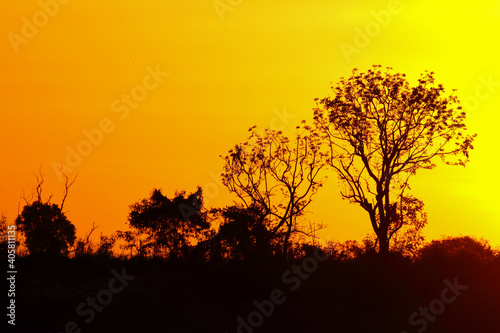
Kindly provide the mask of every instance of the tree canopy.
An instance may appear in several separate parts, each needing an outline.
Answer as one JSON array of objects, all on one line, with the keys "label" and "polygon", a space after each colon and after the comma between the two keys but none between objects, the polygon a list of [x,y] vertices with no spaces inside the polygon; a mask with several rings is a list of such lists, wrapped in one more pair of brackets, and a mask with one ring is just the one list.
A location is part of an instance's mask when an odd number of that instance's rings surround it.
[{"label": "tree canopy", "polygon": [[67,255],[69,247],[72,246],[76,238],[75,234],[76,230],[75,226],[68,220],[57,204],[44,203],[39,200],[25,206],[22,212],[16,219],[16,224],[19,230],[24,233],[26,240],[25,242],[30,254],[37,255],[41,254],[60,255],[60,254]]},{"label": "tree canopy", "polygon": [[465,124],[466,114],[455,95],[444,96],[445,90],[441,84],[435,85],[434,72],[426,72],[420,76],[417,85],[411,87],[404,74],[393,73],[391,67],[383,72],[380,65],[376,65],[364,73],[355,68],[349,78],[341,78],[336,86],[332,87],[334,96],[316,100],[319,106],[314,110],[314,124],[323,140],[327,155],[327,164],[335,170],[344,187],[341,193],[344,198],[359,205],[368,212],[372,227],[376,234],[380,253],[386,253],[389,249],[389,243],[392,237],[411,220],[404,217],[415,213],[415,209],[423,210],[423,205],[410,205],[413,199],[405,193],[409,188],[409,178],[416,173],[418,169],[431,169],[436,166],[435,161],[439,158],[448,164],[465,166],[469,159],[469,155],[475,135],[469,135]]},{"label": "tree canopy", "polygon": [[201,231],[209,228],[209,225],[202,210],[203,199],[201,187],[197,191],[186,196],[186,192],[177,192],[174,198],[170,199],[163,195],[160,189],[154,189],[149,198],[140,201],[130,206],[130,211],[128,219],[129,225],[143,233],[147,234],[148,238],[147,242],[158,255],[158,251],[165,250],[170,259],[182,258],[187,252],[199,235]]}]

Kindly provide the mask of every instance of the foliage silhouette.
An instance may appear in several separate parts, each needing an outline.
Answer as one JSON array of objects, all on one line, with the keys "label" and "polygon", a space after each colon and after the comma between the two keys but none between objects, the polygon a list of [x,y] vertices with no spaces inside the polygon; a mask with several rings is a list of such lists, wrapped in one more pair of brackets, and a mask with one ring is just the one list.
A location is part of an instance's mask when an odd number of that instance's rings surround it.
[{"label": "foliage silhouette", "polygon": [[99,256],[106,257],[110,258],[113,257],[113,247],[114,247],[117,240],[117,239],[116,235],[112,235],[108,236],[101,234],[100,237],[100,241],[98,245],[96,250],[96,254]]},{"label": "foliage silhouette", "polygon": [[255,207],[231,206],[221,209],[214,209],[213,212],[216,218],[223,221],[217,233],[210,241],[216,244],[220,255],[221,259],[262,259],[267,258],[279,250],[280,244],[277,236],[271,232],[268,221],[264,212]]},{"label": "foliage silhouette", "polygon": [[[360,205],[369,214],[371,225],[377,237],[379,254],[383,255],[388,253],[392,237],[410,222],[415,220],[408,215],[423,214],[423,206],[405,192],[410,189],[409,178],[416,173],[418,169],[432,169],[437,165],[433,162],[438,158],[451,165],[465,165],[469,158],[469,151],[473,148],[472,143],[475,135],[468,135],[465,123],[466,113],[462,109],[456,96],[443,97],[444,89],[441,84],[436,86],[433,71],[422,74],[416,86],[411,88],[404,74],[392,73],[391,68],[384,72],[380,70],[381,65],[374,65],[373,68],[364,73],[354,69],[350,78],[342,78],[336,86],[332,88],[334,96],[316,100],[319,106],[314,110],[314,127],[322,137],[328,156],[326,161],[336,172],[345,188],[341,191],[343,198]],[[413,234],[426,224],[419,221],[413,227]]]},{"label": "foliage silhouette", "polygon": [[70,246],[72,246],[76,238],[75,234],[76,232],[75,226],[68,220],[57,204],[43,203],[38,200],[28,205],[24,206],[22,213],[16,218],[16,224],[19,231],[23,232],[26,238],[25,242],[28,250],[31,255],[67,255]]},{"label": "foliage silhouette", "polygon": [[130,257],[134,257],[145,258],[150,256],[154,243],[154,239],[138,229],[123,231],[119,229],[116,233],[117,240],[123,240],[124,244],[120,245],[121,249],[127,252]]},{"label": "foliage silhouette", "polygon": [[0,217],[0,258],[2,259],[6,259],[8,254],[8,228],[7,219],[5,215],[1,214]]},{"label": "foliage silhouette", "polygon": [[174,198],[170,199],[164,196],[158,188],[153,190],[150,197],[134,204],[130,206],[130,211],[128,219],[130,226],[138,231],[147,235],[147,241],[153,249],[154,253],[158,254],[165,250],[166,255],[169,260],[174,260],[186,257],[193,248],[193,242],[199,241],[203,231],[208,229],[210,226],[206,219],[206,212],[203,211],[203,204],[202,189],[198,187],[197,191],[186,196],[185,192],[177,192]]},{"label": "foliage silhouette", "polygon": [[96,227],[94,222],[91,229],[83,238],[78,238],[75,243],[74,247],[72,251],[75,257],[88,256],[89,256],[94,254],[94,245],[90,237],[91,237],[92,233],[99,227],[97,225]]},{"label": "foliage silhouette", "polygon": [[23,194],[25,205],[15,221],[18,231],[24,234],[25,239],[24,244],[31,255],[62,255],[67,256],[70,252],[70,247],[74,244],[76,237],[76,228],[67,218],[62,210],[69,194],[69,190],[76,180],[76,175],[71,181],[66,174],[62,173],[64,181],[64,186],[62,199],[60,205],[51,203],[52,196],[51,194],[47,200],[43,201],[43,185],[45,180],[41,165],[37,174],[34,174],[37,182],[30,199]]},{"label": "foliage silhouette", "polygon": [[434,240],[422,248],[420,252],[420,260],[436,263],[439,263],[439,265],[453,263],[460,263],[468,265],[486,265],[491,263],[494,259],[496,254],[487,241],[480,239],[476,239],[470,236],[461,236],[459,237],[446,237],[440,240]]}]

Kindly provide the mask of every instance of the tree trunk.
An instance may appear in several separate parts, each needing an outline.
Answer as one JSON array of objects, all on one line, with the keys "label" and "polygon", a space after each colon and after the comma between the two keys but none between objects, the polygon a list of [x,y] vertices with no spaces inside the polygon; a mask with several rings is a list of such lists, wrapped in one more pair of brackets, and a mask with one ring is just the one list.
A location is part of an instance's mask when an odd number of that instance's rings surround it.
[{"label": "tree trunk", "polygon": [[384,234],[379,235],[379,250],[378,252],[379,256],[384,257],[386,257],[389,253],[389,241],[386,233],[382,233]]},{"label": "tree trunk", "polygon": [[291,215],[287,224],[287,230],[285,235],[284,246],[284,251],[283,249],[284,255],[284,259],[286,263],[288,260],[288,255],[289,241],[293,224],[293,215]]},{"label": "tree trunk", "polygon": [[284,259],[286,263],[288,260],[288,254],[289,240],[291,232],[291,229],[288,229],[285,235],[284,245],[283,247]]}]

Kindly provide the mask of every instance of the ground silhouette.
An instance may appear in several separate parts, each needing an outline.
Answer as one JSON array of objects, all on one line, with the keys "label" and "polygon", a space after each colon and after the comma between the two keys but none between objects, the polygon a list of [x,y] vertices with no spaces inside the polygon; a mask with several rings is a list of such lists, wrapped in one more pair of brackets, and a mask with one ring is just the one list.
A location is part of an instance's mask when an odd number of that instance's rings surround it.
[{"label": "ground silhouette", "polygon": [[[349,259],[342,259],[311,247],[305,251],[304,256],[286,264],[278,258],[266,260],[236,260],[214,263],[168,261],[158,258],[154,259],[134,258],[126,260],[95,255],[71,259],[63,257],[55,258],[28,256],[19,259],[20,274],[17,299],[18,313],[16,332],[62,332],[67,322],[74,321],[83,332],[237,332],[242,319],[247,324],[240,327],[240,332],[413,332],[423,328],[424,317],[419,311],[442,298],[443,290],[449,283],[467,287],[457,291],[458,295],[435,315],[429,311],[431,320],[426,320],[426,332],[493,332],[497,329],[500,292],[500,257],[483,242],[467,237],[451,239],[425,246],[422,256],[414,261],[395,254],[384,261],[371,250]],[[84,322],[90,315],[80,316],[77,312],[78,306],[92,298],[107,300],[103,295],[115,273],[123,272],[133,279],[97,312],[89,323]],[[270,310],[269,301],[274,290],[281,290],[280,302]],[[254,328],[248,322],[258,323],[261,316],[263,322]],[[417,313],[412,324],[409,319],[413,313]],[[439,257],[427,254],[440,251]],[[446,296],[450,299],[454,294],[450,291]],[[262,311],[255,303],[263,304]]]}]

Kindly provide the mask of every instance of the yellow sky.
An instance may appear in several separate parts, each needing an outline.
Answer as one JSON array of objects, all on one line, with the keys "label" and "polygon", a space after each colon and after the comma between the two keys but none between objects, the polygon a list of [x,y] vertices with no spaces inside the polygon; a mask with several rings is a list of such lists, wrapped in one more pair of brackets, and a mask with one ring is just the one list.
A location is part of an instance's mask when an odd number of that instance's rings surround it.
[{"label": "yellow sky", "polygon": [[[431,239],[443,235],[471,234],[485,237],[500,246],[500,205],[496,202],[499,185],[497,146],[500,98],[500,73],[498,37],[500,30],[500,4],[495,1],[332,1],[197,0],[191,1],[42,0],[6,1],[0,5],[0,149],[0,210],[12,221],[16,217],[22,189],[30,190],[35,182],[33,174],[43,162],[46,176],[46,193],[54,192],[54,202],[59,202],[61,185],[53,168],[54,164],[69,167],[70,175],[79,175],[65,206],[68,217],[77,227],[79,236],[83,236],[94,221],[105,235],[124,228],[129,204],[146,197],[154,187],[161,187],[168,196],[181,189],[192,191],[198,184],[204,188],[210,206],[228,205],[232,199],[216,179],[222,168],[221,154],[246,138],[250,125],[292,130],[301,119],[312,119],[313,98],[329,95],[329,86],[355,67],[365,70],[373,64],[390,66],[414,80],[426,69],[435,71],[437,80],[450,92],[455,87],[468,112],[469,128],[479,134],[467,168],[442,166],[430,171],[424,171],[412,180],[413,194],[425,201],[429,219],[425,233]],[[335,175],[330,174],[330,179],[311,207],[310,219],[330,224],[322,236],[326,239],[357,239],[371,230],[364,210],[340,199]],[[85,153],[68,159],[68,151]]]}]

